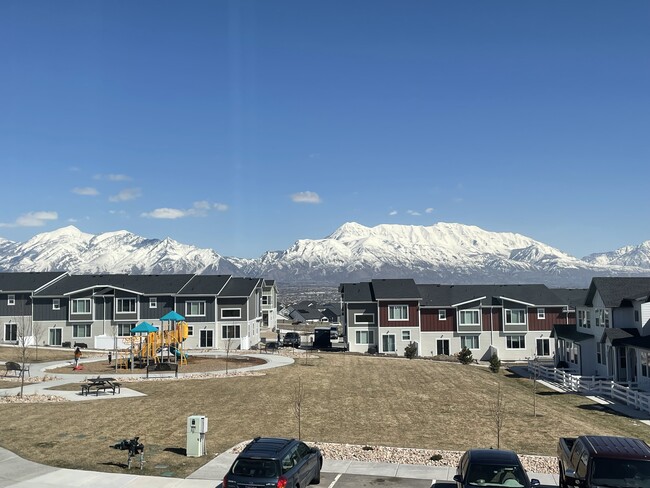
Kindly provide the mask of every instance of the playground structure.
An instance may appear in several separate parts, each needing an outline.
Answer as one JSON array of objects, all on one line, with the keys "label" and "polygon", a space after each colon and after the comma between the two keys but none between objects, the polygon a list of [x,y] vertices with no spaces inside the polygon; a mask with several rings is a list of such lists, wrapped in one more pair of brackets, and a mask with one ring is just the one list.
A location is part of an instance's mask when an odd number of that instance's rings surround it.
[{"label": "playground structure", "polygon": [[129,345],[128,349],[122,349],[117,352],[116,368],[128,369],[130,364],[133,368],[134,362],[138,362],[142,365],[151,363],[172,362],[182,365],[186,365],[188,356],[183,347],[188,335],[188,324],[184,321],[173,321],[167,331],[162,327],[157,331],[148,332],[144,335],[124,337],[122,341]]}]

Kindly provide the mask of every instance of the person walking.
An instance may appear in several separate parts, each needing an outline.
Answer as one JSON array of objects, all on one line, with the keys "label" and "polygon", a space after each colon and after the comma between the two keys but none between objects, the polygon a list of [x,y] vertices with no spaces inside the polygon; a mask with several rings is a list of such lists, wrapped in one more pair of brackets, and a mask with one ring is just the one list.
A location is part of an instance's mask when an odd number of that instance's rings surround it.
[{"label": "person walking", "polygon": [[75,350],[74,355],[74,363],[75,363],[74,367],[77,368],[79,364],[79,360],[81,356],[81,351],[79,347],[78,346]]}]

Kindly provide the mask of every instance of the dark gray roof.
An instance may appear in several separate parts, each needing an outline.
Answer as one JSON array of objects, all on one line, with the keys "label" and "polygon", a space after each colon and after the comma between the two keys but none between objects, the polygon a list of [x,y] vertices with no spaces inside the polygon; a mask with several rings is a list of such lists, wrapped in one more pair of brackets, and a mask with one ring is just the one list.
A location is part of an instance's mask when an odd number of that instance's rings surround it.
[{"label": "dark gray roof", "polygon": [[231,275],[194,275],[189,281],[178,293],[180,295],[190,295],[195,296],[199,295],[203,296],[210,295],[218,295],[231,277]]},{"label": "dark gray roof", "polygon": [[422,299],[421,305],[425,307],[448,306],[467,303],[479,299],[482,306],[502,306],[504,299],[530,304],[534,306],[561,306],[565,304],[549,289],[545,285],[539,284],[504,285],[451,285],[426,284],[417,286]]},{"label": "dark gray roof", "polygon": [[418,288],[413,279],[373,279],[371,283],[376,300],[395,299],[420,299],[420,294]]},{"label": "dark gray roof", "polygon": [[618,340],[617,345],[622,345],[634,347],[643,349],[650,350],[650,336],[638,336],[636,337],[624,338]]},{"label": "dark gray roof", "polygon": [[83,290],[96,289],[98,294],[105,294],[110,290],[117,288],[127,290],[146,295],[167,294],[175,294],[195,275],[189,274],[147,275],[104,274],[102,275],[75,275],[67,276],[40,291],[36,296],[60,296]]},{"label": "dark gray roof", "polygon": [[594,277],[591,282],[585,302],[587,306],[593,306],[593,301],[596,291],[598,291],[603,301],[605,306],[611,308],[620,307],[625,300],[633,300],[640,297],[650,295],[650,277]]},{"label": "dark gray roof", "polygon": [[622,342],[629,339],[635,338],[639,336],[639,334],[637,330],[633,328],[606,328],[602,337],[602,343],[605,339],[609,339],[612,344],[616,346]]},{"label": "dark gray roof", "polygon": [[247,297],[251,295],[260,282],[260,278],[248,278],[232,277],[219,294],[219,297]]},{"label": "dark gray roof", "polygon": [[551,290],[558,298],[562,304],[567,305],[574,308],[585,304],[586,296],[587,298],[588,289],[582,289],[552,288]]},{"label": "dark gray roof", "polygon": [[594,336],[577,331],[577,325],[555,325],[551,333],[551,337],[556,338],[560,338],[569,340],[572,342],[580,342],[594,339]]},{"label": "dark gray roof", "polygon": [[363,282],[361,283],[342,283],[339,287],[339,291],[341,292],[343,301],[350,303],[355,302],[374,302],[374,296],[369,282]]},{"label": "dark gray roof", "polygon": [[5,292],[33,292],[50,282],[64,275],[66,272],[2,272],[0,275],[0,291]]}]

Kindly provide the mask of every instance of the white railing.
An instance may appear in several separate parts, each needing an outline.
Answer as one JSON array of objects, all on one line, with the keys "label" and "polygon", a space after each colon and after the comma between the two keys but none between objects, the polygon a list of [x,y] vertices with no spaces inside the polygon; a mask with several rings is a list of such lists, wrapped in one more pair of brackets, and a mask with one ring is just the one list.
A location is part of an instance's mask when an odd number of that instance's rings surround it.
[{"label": "white railing", "polygon": [[575,375],[556,368],[552,366],[543,365],[538,361],[528,360],[528,371],[536,377],[550,380],[561,385],[568,390],[584,393],[608,396],[614,401],[650,413],[650,395],[636,389],[636,383],[631,383],[628,385],[617,383],[610,379],[594,376],[587,376]]}]

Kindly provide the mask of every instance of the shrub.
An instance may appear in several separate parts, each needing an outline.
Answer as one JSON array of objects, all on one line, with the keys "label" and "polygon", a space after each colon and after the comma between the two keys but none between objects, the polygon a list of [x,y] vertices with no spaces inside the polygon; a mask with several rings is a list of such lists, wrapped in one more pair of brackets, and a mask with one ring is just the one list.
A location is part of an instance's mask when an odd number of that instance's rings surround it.
[{"label": "shrub", "polygon": [[471,352],[467,347],[463,347],[459,353],[458,354],[458,360],[463,364],[469,364],[473,362],[473,357]]},{"label": "shrub", "polygon": [[429,460],[434,461],[440,461],[442,459],[442,455],[440,454],[433,454],[429,459]]},{"label": "shrub", "polygon": [[405,349],[404,354],[406,358],[411,359],[412,359],[418,356],[418,346],[416,342],[410,342],[408,346],[405,347]]},{"label": "shrub", "polygon": [[494,373],[498,373],[500,369],[501,365],[501,361],[496,353],[493,353],[489,361],[489,367],[490,371]]}]

